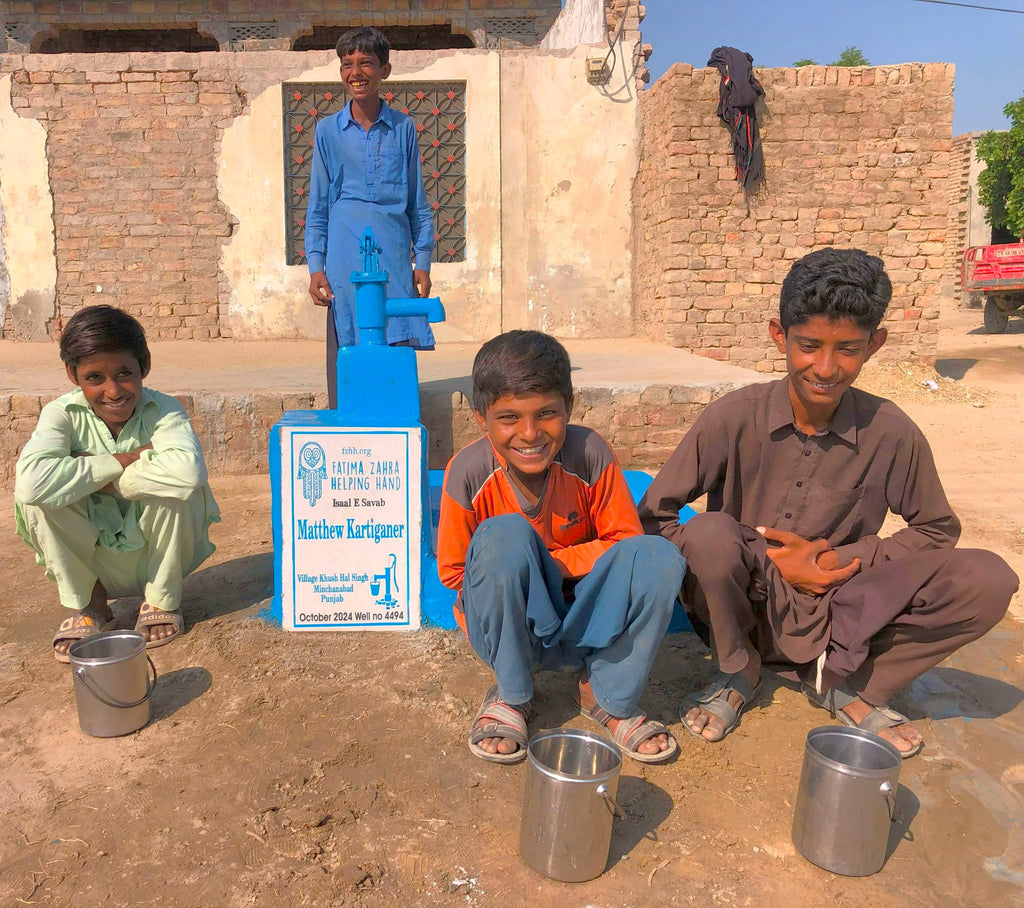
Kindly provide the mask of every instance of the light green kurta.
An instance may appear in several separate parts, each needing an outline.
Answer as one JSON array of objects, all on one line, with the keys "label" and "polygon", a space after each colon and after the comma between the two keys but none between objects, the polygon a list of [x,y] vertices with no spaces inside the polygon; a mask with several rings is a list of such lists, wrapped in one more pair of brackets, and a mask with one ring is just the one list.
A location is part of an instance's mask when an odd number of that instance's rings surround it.
[{"label": "light green kurta", "polygon": [[[209,487],[201,448],[182,405],[172,396],[144,388],[135,411],[115,440],[102,420],[93,413],[79,388],[44,406],[36,428],[21,454],[16,469],[15,504],[17,532],[36,550],[37,560],[57,582],[63,605],[80,609],[87,604],[98,576],[111,596],[143,594],[155,606],[169,610],[179,607],[182,578],[215,550],[207,535],[210,522],[219,520],[219,512]],[[142,452],[138,461],[123,469],[113,454],[132,451],[152,442],[153,449]],[[111,481],[117,494],[99,491]]]}]

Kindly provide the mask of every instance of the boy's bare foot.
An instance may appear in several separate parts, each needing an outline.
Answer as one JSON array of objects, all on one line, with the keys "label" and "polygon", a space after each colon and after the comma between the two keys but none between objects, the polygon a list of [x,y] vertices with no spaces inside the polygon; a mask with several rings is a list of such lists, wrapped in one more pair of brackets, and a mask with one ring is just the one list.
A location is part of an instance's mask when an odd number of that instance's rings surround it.
[{"label": "boy's bare foot", "polygon": [[[490,754],[498,754],[509,755],[515,753],[519,748],[518,743],[510,738],[493,737],[491,738],[483,738],[477,743],[480,748]],[[474,729],[481,727],[480,723],[490,722],[485,716],[474,725]]]},{"label": "boy's bare foot", "polygon": [[527,720],[530,704],[514,705],[502,701],[498,694],[498,688],[495,684],[486,693],[473,725],[469,739],[470,750],[477,756],[488,761],[510,764],[519,762],[526,758],[526,749],[528,741]]},{"label": "boy's bare foot", "polygon": [[135,628],[143,637],[148,648],[159,646],[168,643],[183,632],[184,626],[183,618],[180,610],[170,611],[163,611],[143,601]]},{"label": "boy's bare foot", "polygon": [[[738,725],[740,715],[751,697],[745,697],[742,692],[728,685],[715,699],[724,701],[731,709],[731,715],[721,716],[710,708],[710,703],[703,705],[694,704],[681,716],[690,732],[710,742],[718,742]],[[760,682],[760,660],[753,656],[742,671],[731,677],[745,681],[751,695]],[[729,715],[730,709],[721,710]]]},{"label": "boy's bare foot", "polygon": [[[904,755],[914,755],[923,747],[924,739],[914,726],[908,720],[892,726],[878,728],[873,732],[895,746]],[[858,728],[876,708],[859,698],[844,706],[841,711],[847,715]]]},{"label": "boy's bare foot", "polygon": [[[616,717],[608,714],[599,706],[587,676],[582,675],[578,684],[580,708],[609,730],[615,739],[625,721],[637,725],[637,717]],[[644,756],[657,758],[663,755],[667,757],[677,749],[678,745],[666,729],[664,732],[652,735],[636,744],[634,751],[629,755],[639,758]]]},{"label": "boy's bare foot", "polygon": [[[69,617],[73,618],[77,617],[90,619],[96,626],[94,633],[98,633],[113,620],[113,614],[108,604],[107,593],[101,582],[97,579],[88,605],[83,610],[65,609],[65,620]],[[82,639],[81,629],[76,628],[73,636],[62,638],[58,636],[54,638],[53,649],[55,654],[59,657],[65,657],[71,645],[78,639]],[[90,633],[83,636],[91,636]]]}]

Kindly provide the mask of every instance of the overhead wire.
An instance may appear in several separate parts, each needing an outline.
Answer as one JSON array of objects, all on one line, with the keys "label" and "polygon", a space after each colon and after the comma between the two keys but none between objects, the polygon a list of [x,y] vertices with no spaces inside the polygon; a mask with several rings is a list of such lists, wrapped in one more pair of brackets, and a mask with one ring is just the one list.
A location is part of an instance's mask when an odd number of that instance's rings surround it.
[{"label": "overhead wire", "polygon": [[921,2],[960,7],[988,11],[995,11],[1004,12],[1021,15],[1024,15],[1024,10],[985,6],[974,4],[959,2],[955,2],[955,0],[912,0],[912,2]]}]

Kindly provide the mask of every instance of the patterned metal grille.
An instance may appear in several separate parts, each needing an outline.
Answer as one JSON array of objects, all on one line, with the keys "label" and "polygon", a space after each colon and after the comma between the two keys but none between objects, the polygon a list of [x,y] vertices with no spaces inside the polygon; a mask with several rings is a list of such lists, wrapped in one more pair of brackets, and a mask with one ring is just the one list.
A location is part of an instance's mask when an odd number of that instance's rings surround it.
[{"label": "patterned metal grille", "polygon": [[[412,116],[417,126],[424,186],[433,213],[435,245],[433,255],[434,262],[459,262],[465,260],[466,231],[465,120],[465,82],[389,82],[382,85],[382,96],[390,106]],[[349,98],[344,84],[340,83],[284,83],[282,87],[285,173],[286,256],[288,265],[305,263],[304,242],[305,215],[308,198],[314,130],[318,120],[343,109]]]},{"label": "patterned metal grille", "polygon": [[230,26],[230,39],[231,43],[240,42],[249,39],[272,39],[277,37],[277,25],[272,22],[262,22],[260,23],[238,23]]},{"label": "patterned metal grille", "polygon": [[8,22],[4,26],[4,35],[7,40],[23,43],[28,43],[28,28],[24,23]]},{"label": "patterned metal grille", "polygon": [[501,18],[494,17],[485,19],[485,31],[484,46],[489,49],[493,49],[523,45],[533,45],[537,43],[536,28],[536,21],[531,18]]}]

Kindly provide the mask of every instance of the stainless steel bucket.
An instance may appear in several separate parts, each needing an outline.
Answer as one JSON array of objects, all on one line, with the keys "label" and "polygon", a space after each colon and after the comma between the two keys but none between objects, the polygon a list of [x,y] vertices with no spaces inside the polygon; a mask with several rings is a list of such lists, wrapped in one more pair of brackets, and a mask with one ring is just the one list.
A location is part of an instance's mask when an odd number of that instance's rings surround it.
[{"label": "stainless steel bucket", "polygon": [[585,731],[568,729],[542,732],[534,737],[528,746],[528,763],[520,835],[520,852],[528,866],[547,877],[566,882],[581,882],[601,875],[607,864],[622,753],[608,738]]},{"label": "stainless steel bucket", "polygon": [[877,872],[884,864],[891,823],[894,818],[895,796],[902,759],[896,747],[874,734],[853,728],[827,726],[812,729],[808,734],[792,830],[792,839],[797,850],[811,862],[829,871],[850,876],[861,876]]},{"label": "stainless steel bucket", "polygon": [[71,665],[80,725],[83,732],[96,737],[113,737],[131,733],[145,725],[151,718],[150,696],[156,684],[156,669],[147,655],[143,635],[135,631],[122,630],[103,633],[76,641],[69,647],[68,654]]}]

